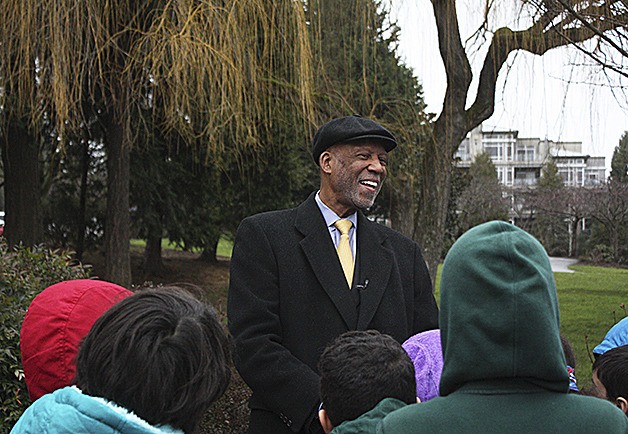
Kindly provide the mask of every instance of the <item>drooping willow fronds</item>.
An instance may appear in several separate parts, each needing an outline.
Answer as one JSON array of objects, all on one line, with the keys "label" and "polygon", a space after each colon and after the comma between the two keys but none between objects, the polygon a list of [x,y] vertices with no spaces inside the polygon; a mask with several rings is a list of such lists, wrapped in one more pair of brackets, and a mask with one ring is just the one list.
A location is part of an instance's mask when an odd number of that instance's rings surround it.
[{"label": "drooping willow fronds", "polygon": [[183,137],[204,137],[211,150],[219,151],[227,136],[231,147],[257,145],[260,129],[272,124],[276,106],[292,105],[302,116],[304,127],[312,117],[310,51],[302,2],[286,0],[271,2],[264,0],[154,0],[150,1],[96,0],[0,0],[0,6],[5,20],[0,28],[0,88],[5,92],[0,105],[5,112],[4,121],[20,118],[37,123],[45,112],[50,114],[60,131],[80,126],[86,107],[109,112],[123,123],[149,111],[160,126],[178,131]]},{"label": "drooping willow fronds", "polygon": [[218,139],[226,127],[232,131],[234,137],[254,143],[259,128],[270,126],[274,120],[277,104],[295,103],[295,109],[301,110],[309,116],[311,108],[310,95],[309,45],[303,7],[299,2],[290,1],[270,2],[260,0],[218,1],[201,1],[184,0],[168,3],[158,11],[146,33],[139,38],[131,56],[143,59],[142,69],[150,73],[156,98],[162,104],[168,126],[187,134],[201,133],[210,140],[209,146],[221,146],[224,142]]}]

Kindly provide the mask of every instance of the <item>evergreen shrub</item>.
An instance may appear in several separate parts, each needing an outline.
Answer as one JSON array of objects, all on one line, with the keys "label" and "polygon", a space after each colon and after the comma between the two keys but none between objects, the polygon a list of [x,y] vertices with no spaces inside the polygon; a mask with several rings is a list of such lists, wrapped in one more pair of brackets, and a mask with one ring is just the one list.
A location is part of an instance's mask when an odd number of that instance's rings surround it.
[{"label": "evergreen shrub", "polygon": [[85,278],[89,278],[89,268],[77,263],[71,258],[71,253],[48,249],[42,246],[36,246],[31,248],[19,247],[12,250],[8,248],[6,241],[0,236],[0,319],[0,434],[8,433],[30,403],[24,379],[19,345],[20,329],[26,311],[34,297],[47,287],[60,281]]}]

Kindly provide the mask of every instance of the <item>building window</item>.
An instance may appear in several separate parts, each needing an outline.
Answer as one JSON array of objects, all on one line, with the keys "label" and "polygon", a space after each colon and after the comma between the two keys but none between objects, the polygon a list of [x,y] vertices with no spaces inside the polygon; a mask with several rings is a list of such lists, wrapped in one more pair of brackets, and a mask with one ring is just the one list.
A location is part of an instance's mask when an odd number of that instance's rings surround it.
[{"label": "building window", "polygon": [[580,167],[576,167],[568,166],[566,167],[559,168],[559,174],[563,179],[565,186],[582,186],[584,182],[584,170]]},{"label": "building window", "polygon": [[529,146],[525,146],[518,148],[517,149],[517,161],[534,161],[535,159],[535,149],[533,145]]},{"label": "building window", "polygon": [[484,143],[484,151],[489,155],[492,160],[501,161],[512,161],[513,155],[513,144],[501,142],[502,143]]},{"label": "building window", "polygon": [[502,148],[501,144],[485,144],[484,147],[485,152],[489,155],[492,160],[502,160]]},{"label": "building window", "polygon": [[536,182],[538,177],[537,173],[533,170],[519,170],[515,172],[515,176],[514,181],[515,185],[534,185]]},{"label": "building window", "polygon": [[511,186],[513,185],[513,168],[511,167],[498,167],[496,168],[498,180],[501,184]]},{"label": "building window", "polygon": [[564,185],[569,185],[571,181],[570,178],[570,172],[566,169],[559,169],[558,174],[562,177]]}]

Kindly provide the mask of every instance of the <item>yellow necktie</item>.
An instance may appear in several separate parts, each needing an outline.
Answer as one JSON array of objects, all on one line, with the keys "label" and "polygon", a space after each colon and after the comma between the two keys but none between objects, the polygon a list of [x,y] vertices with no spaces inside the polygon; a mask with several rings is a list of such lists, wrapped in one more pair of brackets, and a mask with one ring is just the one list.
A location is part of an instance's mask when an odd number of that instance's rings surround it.
[{"label": "yellow necktie", "polygon": [[339,230],[341,234],[339,242],[337,246],[337,251],[349,288],[351,288],[354,269],[354,265],[353,256],[349,240],[349,231],[353,224],[350,220],[342,219],[334,223],[335,227]]}]

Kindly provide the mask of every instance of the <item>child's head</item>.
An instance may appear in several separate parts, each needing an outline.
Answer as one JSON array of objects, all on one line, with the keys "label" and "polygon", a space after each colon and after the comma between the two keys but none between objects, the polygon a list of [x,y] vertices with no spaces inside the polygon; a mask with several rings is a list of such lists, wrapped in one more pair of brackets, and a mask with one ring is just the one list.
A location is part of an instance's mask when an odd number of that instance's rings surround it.
[{"label": "child's head", "polygon": [[628,345],[623,345],[609,350],[598,356],[594,363],[592,368],[593,374],[593,381],[596,391],[597,396],[615,403],[624,413],[628,413]]},{"label": "child's head", "polygon": [[213,309],[179,288],[157,288],[140,291],[122,301],[103,314],[94,325],[79,348],[76,383],[88,395],[102,397],[128,409],[152,425],[168,425],[191,433],[209,406],[225,392],[230,379],[230,342]]},{"label": "child's head", "polygon": [[624,318],[609,329],[602,342],[593,349],[593,353],[595,358],[599,357],[600,355],[613,348],[628,344],[628,317]]},{"label": "child's head", "polygon": [[436,329],[419,333],[412,336],[405,341],[402,346],[411,358],[415,369],[416,387],[416,396],[423,402],[429,401],[439,395],[439,385],[443,364],[443,358],[440,334],[440,330]]},{"label": "child's head", "polygon": [[35,297],[28,309],[21,328],[20,345],[23,368],[30,397],[33,401],[48,393],[72,384],[76,373],[76,358],[80,343],[97,319],[114,304],[126,297],[130,296],[132,292],[118,285],[103,281],[87,279],[80,279],[61,282],[48,287]]},{"label": "child's head", "polygon": [[324,351],[319,362],[321,401],[322,399],[321,422],[324,428],[326,418],[334,427],[347,420],[353,420],[376,406],[383,398],[395,398],[407,403],[416,402],[414,368],[412,362],[400,344],[391,337],[373,330],[347,332],[335,339]]}]

